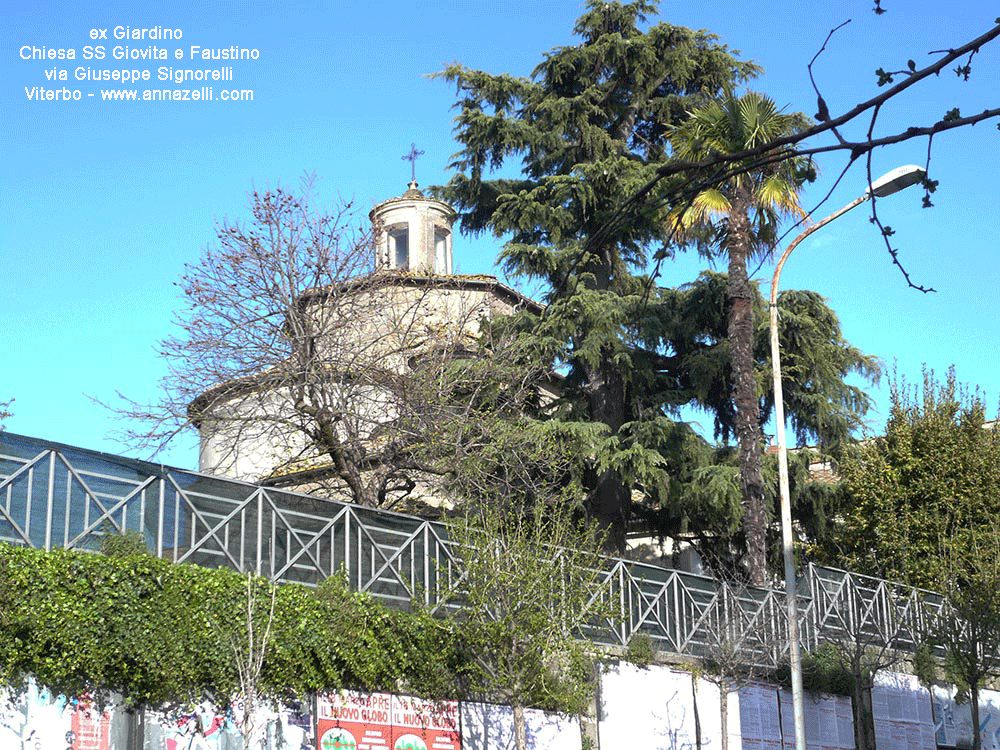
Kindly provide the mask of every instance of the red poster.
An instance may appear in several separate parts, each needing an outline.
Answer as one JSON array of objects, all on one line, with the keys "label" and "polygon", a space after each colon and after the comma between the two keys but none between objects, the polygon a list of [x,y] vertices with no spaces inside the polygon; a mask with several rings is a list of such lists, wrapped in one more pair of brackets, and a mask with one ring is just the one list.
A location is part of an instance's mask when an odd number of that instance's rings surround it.
[{"label": "red poster", "polygon": [[459,703],[451,701],[431,701],[401,696],[393,696],[392,709],[392,750],[460,750],[461,744],[459,718]]},{"label": "red poster", "polygon": [[106,711],[102,714],[96,708],[84,702],[71,708],[71,738],[70,745],[73,750],[109,750],[110,714]]},{"label": "red poster", "polygon": [[389,694],[368,694],[351,691],[343,691],[338,694],[319,695],[317,715],[319,750],[388,750],[391,746],[391,711],[392,699]]},{"label": "red poster", "polygon": [[461,750],[459,727],[459,703],[450,701],[426,701],[416,698],[392,696],[388,694],[368,694],[351,691],[318,696],[317,714],[319,750]]}]

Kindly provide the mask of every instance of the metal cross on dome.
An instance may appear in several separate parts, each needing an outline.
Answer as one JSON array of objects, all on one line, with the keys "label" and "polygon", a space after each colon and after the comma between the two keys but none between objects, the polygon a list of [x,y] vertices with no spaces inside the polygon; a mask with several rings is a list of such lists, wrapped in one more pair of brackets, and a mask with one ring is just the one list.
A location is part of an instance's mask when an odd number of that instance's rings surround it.
[{"label": "metal cross on dome", "polygon": [[411,181],[416,183],[415,176],[415,162],[417,158],[425,153],[425,151],[416,149],[415,143],[411,143],[411,149],[409,153],[401,157],[402,160],[407,160],[411,161]]}]

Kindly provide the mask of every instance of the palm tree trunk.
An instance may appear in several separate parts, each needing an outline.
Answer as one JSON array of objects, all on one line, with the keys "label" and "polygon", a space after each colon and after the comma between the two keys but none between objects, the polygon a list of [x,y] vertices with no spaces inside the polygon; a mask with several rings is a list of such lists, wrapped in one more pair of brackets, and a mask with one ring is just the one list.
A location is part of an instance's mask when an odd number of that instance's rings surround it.
[{"label": "palm tree trunk", "polygon": [[747,547],[744,566],[753,585],[765,585],[767,578],[766,537],[767,520],[762,472],[762,447],[759,417],[760,404],[755,375],[753,344],[755,327],[753,311],[753,293],[748,276],[747,267],[751,229],[745,201],[740,206],[738,197],[734,202],[729,225],[727,298],[729,305],[728,331],[735,412],[735,424],[738,447],[739,480],[743,499],[743,514],[742,525]]}]

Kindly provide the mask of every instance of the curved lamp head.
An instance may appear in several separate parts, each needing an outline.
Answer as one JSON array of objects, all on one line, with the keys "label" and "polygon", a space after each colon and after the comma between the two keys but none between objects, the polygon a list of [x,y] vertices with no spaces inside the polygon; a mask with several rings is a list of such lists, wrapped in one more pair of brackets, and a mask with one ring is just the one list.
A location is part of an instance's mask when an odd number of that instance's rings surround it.
[{"label": "curved lamp head", "polygon": [[873,182],[868,189],[866,195],[880,198],[890,195],[922,181],[926,174],[923,168],[913,165],[908,165],[895,168]]}]

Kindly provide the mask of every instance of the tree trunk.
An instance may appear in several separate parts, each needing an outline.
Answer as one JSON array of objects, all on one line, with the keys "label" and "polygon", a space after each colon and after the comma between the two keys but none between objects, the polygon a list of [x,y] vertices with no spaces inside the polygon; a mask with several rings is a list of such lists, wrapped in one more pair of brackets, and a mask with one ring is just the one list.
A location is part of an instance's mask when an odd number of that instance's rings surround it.
[{"label": "tree trunk", "polygon": [[[631,491],[617,472],[611,470],[590,477],[592,486],[589,501],[589,512],[605,533],[604,546],[607,551],[621,555],[625,551],[627,523],[631,510]],[[626,411],[626,390],[625,381],[620,369],[613,361],[614,353],[612,345],[604,345],[601,360],[596,367],[585,365],[590,417],[591,421],[606,425],[611,435],[616,435],[627,420]],[[597,290],[606,291],[611,288],[613,263],[611,251],[605,247],[599,254],[600,260],[594,271],[594,283]]]},{"label": "tree trunk", "polygon": [[729,727],[728,714],[729,710],[728,701],[730,690],[729,680],[724,680],[719,683],[720,693],[720,713],[721,735],[721,750],[729,750],[729,745],[728,728]]},{"label": "tree trunk", "polygon": [[857,674],[855,674],[851,693],[853,718],[855,738],[855,746],[857,750],[876,750],[874,718],[872,699],[872,686],[870,681],[864,680]]},{"label": "tree trunk", "polygon": [[125,710],[126,717],[125,744],[126,750],[142,750],[145,745],[145,706],[140,706],[130,710]]},{"label": "tree trunk", "polygon": [[513,708],[515,743],[516,750],[527,750],[527,738],[524,708],[519,702],[515,702]]},{"label": "tree trunk", "polygon": [[970,706],[972,714],[972,729],[973,733],[972,742],[972,750],[982,750],[982,740],[980,728],[979,689],[978,680],[973,680],[970,685]]},{"label": "tree trunk", "polygon": [[698,702],[698,676],[694,673],[691,674],[692,696],[693,714],[695,733],[695,746],[696,750],[702,750],[702,742],[701,731],[700,714]]},{"label": "tree trunk", "polygon": [[744,204],[737,197],[733,203],[727,248],[729,258],[727,288],[727,300],[729,304],[728,332],[735,413],[735,424],[738,447],[739,478],[743,501],[742,525],[747,547],[744,566],[753,585],[764,586],[767,580],[767,557],[766,541],[767,519],[762,471],[762,438],[759,420],[760,403],[755,375],[753,348],[755,327],[753,309],[753,292],[747,271],[751,228]]},{"label": "tree trunk", "polygon": [[[629,489],[616,472],[609,470],[594,476],[589,505],[590,514],[598,523],[605,533],[604,546],[607,551],[619,554],[625,551],[627,521],[630,511],[631,498]],[[611,361],[609,354],[602,359],[599,367],[588,373],[589,401],[591,419],[607,426],[611,434],[617,434],[625,420],[625,385],[621,374]]]}]

